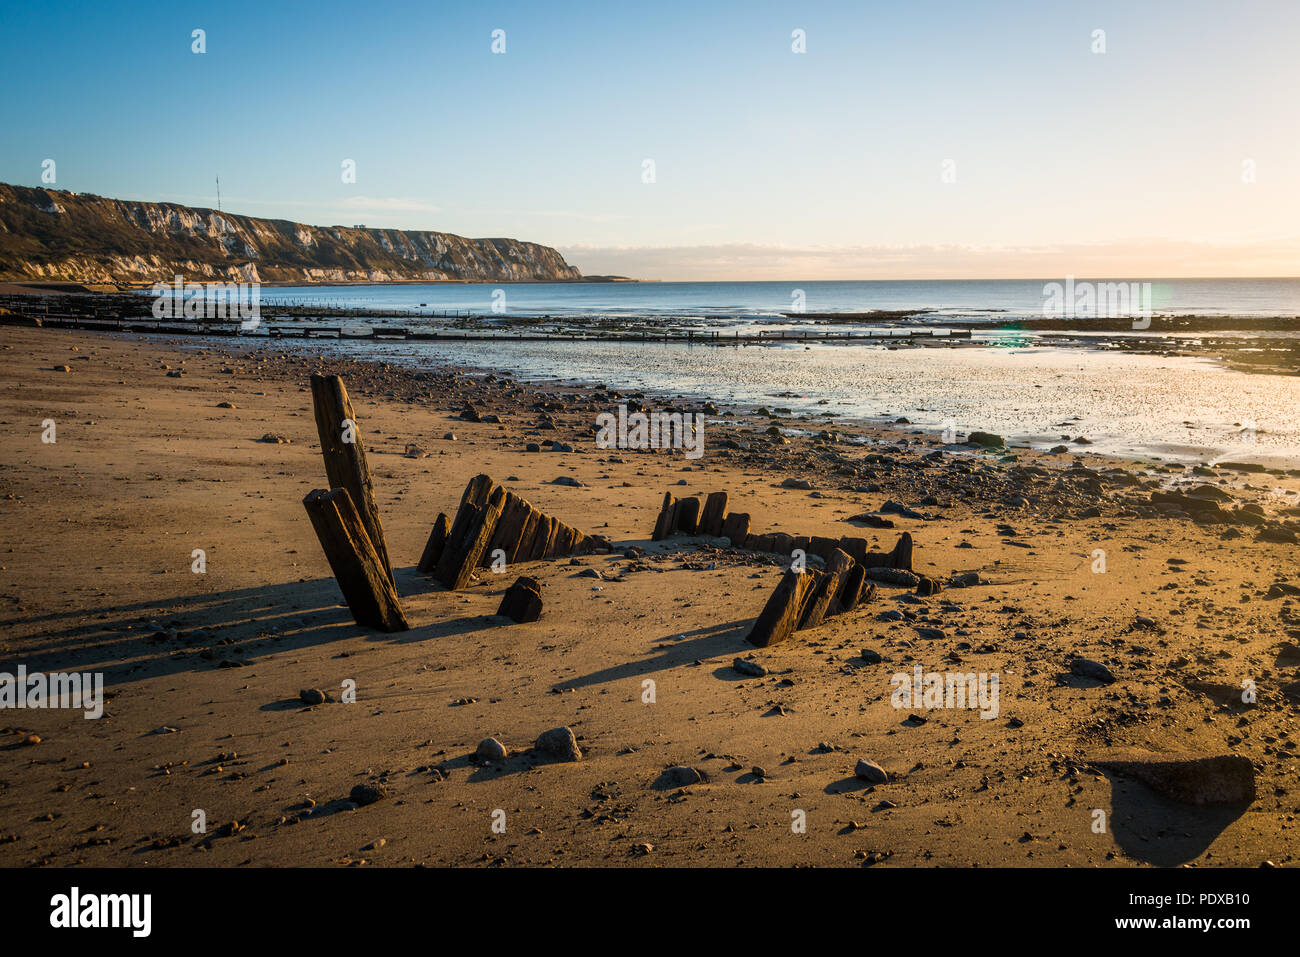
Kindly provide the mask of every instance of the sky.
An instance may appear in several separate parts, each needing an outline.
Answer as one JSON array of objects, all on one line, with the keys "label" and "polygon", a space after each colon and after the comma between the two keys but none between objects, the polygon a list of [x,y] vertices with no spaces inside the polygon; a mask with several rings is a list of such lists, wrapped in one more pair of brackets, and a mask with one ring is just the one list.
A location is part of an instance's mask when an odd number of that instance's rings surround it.
[{"label": "sky", "polygon": [[224,211],[311,223],[434,229],[474,237],[506,236],[553,245],[584,272],[656,279],[845,279],[1244,276],[1300,276],[1300,3],[1295,0],[1025,0],[910,0],[906,2],[431,2],[124,2],[16,4],[0,11],[0,181],[38,187],[51,159],[58,189],[215,208],[219,176]]}]

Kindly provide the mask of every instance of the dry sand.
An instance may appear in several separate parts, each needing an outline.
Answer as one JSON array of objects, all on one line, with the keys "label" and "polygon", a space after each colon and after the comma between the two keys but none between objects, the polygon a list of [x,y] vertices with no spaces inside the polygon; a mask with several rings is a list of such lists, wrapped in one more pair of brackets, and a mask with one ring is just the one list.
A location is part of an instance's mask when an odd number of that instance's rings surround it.
[{"label": "dry sand", "polygon": [[[570,400],[555,432],[529,433],[536,396],[499,382],[453,386],[445,376],[221,346],[187,351],[166,340],[10,328],[0,329],[0,671],[103,671],[109,698],[102,720],[65,710],[0,711],[0,865],[840,865],[1283,865],[1297,860],[1297,705],[1279,690],[1299,677],[1295,659],[1278,655],[1300,626],[1294,597],[1265,598],[1273,581],[1295,581],[1297,545],[1255,540],[1254,530],[1153,514],[1137,467],[1103,481],[1060,479],[1076,455],[1019,455],[1043,474],[1017,472],[986,453],[924,461],[934,437],[896,446],[763,442],[764,419],[710,418],[704,459],[595,449],[589,399]],[[690,539],[648,542],[662,495],[726,491],[759,531],[872,536],[886,549],[904,529],[916,538],[915,569],[934,576],[976,570],[991,582],[922,600],[885,586],[874,603],[767,650],[742,640],[782,573],[776,559]],[[363,432],[411,632],[381,635],[353,624],[300,502],[325,481],[306,380],[317,367],[344,374]],[[435,514],[453,511],[468,478],[483,471],[563,521],[616,542],[615,554],[522,565],[451,594],[413,570]],[[1258,796],[1249,807],[1197,808],[1160,798],[1138,782],[1095,771],[1087,762],[1122,748],[1246,756],[1255,764]],[[1000,714],[891,706],[891,674],[924,668],[1000,675]],[[1223,485],[1275,518],[1294,524],[1295,477],[1223,475]],[[505,586],[523,573],[542,582],[546,611],[538,623],[515,624],[493,615]],[[843,519],[895,498],[934,516],[865,532]],[[544,729],[572,726],[585,758],[549,764],[527,749]],[[1107,663],[1118,679],[1112,686],[1063,676],[1074,653]],[[487,396],[502,425],[464,423],[455,414],[467,395]],[[488,735],[518,752],[501,764],[478,767],[468,758]],[[357,702],[302,706],[298,690],[318,687],[339,698],[353,680]],[[859,757],[880,763],[893,779],[874,788],[853,776]],[[660,778],[674,764],[698,768],[708,780],[682,789]],[[382,783],[389,796],[362,808],[346,800],[355,785]],[[1230,698],[1246,677],[1257,682],[1259,704],[1245,709]],[[730,664],[751,653],[771,674],[746,679]],[[572,442],[575,453],[524,453],[526,441]],[[814,491],[778,487],[787,477],[811,479]],[[206,551],[206,574],[191,571],[193,549]],[[41,442],[44,419],[56,420],[57,442]],[[1093,572],[1095,549],[1106,550],[1106,573]],[[208,833],[193,833],[194,811],[204,811]],[[887,609],[913,616],[896,623],[876,619]],[[944,638],[922,638],[914,626],[942,628]],[[430,454],[405,458],[408,442]],[[551,484],[566,474],[584,487]]]}]

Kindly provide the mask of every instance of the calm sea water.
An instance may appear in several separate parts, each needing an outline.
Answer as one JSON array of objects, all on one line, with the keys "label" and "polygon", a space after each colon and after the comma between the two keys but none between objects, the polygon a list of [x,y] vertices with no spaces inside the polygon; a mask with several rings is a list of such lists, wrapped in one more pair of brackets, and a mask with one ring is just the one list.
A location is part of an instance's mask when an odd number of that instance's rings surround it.
[{"label": "calm sea water", "polygon": [[[1045,447],[1082,434],[1092,441],[1089,451],[1194,463],[1234,458],[1300,467],[1300,377],[1240,373],[1209,359],[1134,354],[1107,345],[1064,347],[1029,336],[1001,339],[994,323],[1042,314],[1044,281],[1026,281],[558,284],[341,286],[263,289],[264,310],[279,300],[367,308],[491,313],[494,291],[504,292],[507,315],[646,317],[726,325],[778,326],[801,289],[806,311],[932,310],[942,316],[988,320],[989,332],[977,334],[975,348],[886,348],[880,345],[691,346],[679,344],[611,342],[444,341],[282,340],[285,350],[338,351],[423,368],[455,366],[502,370],[528,379],[600,383],[670,396],[692,395],[751,406],[772,405],[866,421],[888,421],[905,416],[915,428],[938,433],[950,422],[960,430],[985,429]],[[1300,317],[1300,279],[1242,280],[1153,280],[1153,309],[1166,314]]]},{"label": "calm sea water", "polygon": [[1086,450],[1124,457],[1190,463],[1243,460],[1300,468],[1300,377],[1241,373],[1206,358],[1159,356],[1100,349],[1047,346],[920,347],[895,349],[869,345],[692,346],[683,344],[594,342],[313,340],[308,344],[286,338],[275,347],[286,351],[341,352],[361,359],[382,359],[410,367],[494,369],[527,379],[637,389],[665,397],[694,396],[749,408],[761,405],[789,407],[796,413],[886,424],[905,416],[913,428],[939,435],[949,423],[962,432],[982,428],[1043,449],[1081,435],[1093,442]]},{"label": "calm sea water", "polygon": [[[1044,283],[1064,281],[1060,277],[1036,280],[588,283],[443,284],[279,287],[261,289],[264,307],[287,302],[379,309],[425,309],[430,312],[454,311],[493,314],[493,302],[503,302],[506,316],[639,315],[690,318],[713,318],[730,321],[766,320],[797,309],[800,293],[806,312],[863,312],[871,310],[931,310],[940,317],[986,319],[990,322],[1041,315],[1045,302]],[[1167,314],[1300,317],[1300,279],[1152,279],[1152,309]],[[1090,276],[1093,282],[1115,281]]]}]

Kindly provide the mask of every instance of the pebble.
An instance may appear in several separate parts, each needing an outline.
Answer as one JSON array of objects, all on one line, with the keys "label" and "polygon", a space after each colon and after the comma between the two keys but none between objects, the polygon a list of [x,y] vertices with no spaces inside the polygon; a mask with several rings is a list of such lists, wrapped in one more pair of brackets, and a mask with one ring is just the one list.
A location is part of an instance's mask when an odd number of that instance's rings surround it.
[{"label": "pebble", "polygon": [[360,806],[366,806],[377,802],[387,797],[388,793],[382,786],[366,784],[358,784],[350,791],[350,800]]},{"label": "pebble", "polygon": [[663,773],[663,780],[668,784],[675,787],[685,787],[699,783],[704,779],[699,771],[691,767],[678,765],[667,768]]},{"label": "pebble", "polygon": [[578,746],[575,735],[570,727],[562,726],[544,731],[537,739],[535,745],[538,750],[563,761],[578,761],[582,759],[582,753]]},{"label": "pebble", "polygon": [[855,770],[855,777],[873,784],[881,784],[888,783],[889,778],[887,772],[878,764],[866,758],[858,760]]},{"label": "pebble", "polygon": [[1093,660],[1084,658],[1074,658],[1069,666],[1072,674],[1109,684],[1113,683],[1116,679],[1112,672],[1105,666]]}]

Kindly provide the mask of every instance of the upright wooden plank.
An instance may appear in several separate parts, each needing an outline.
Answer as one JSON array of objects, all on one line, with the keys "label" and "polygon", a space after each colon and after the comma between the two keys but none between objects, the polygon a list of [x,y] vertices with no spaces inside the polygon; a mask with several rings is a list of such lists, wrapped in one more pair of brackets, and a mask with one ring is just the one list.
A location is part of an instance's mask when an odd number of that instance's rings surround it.
[{"label": "upright wooden plank", "polygon": [[722,530],[722,535],[730,539],[733,546],[743,548],[749,535],[750,517],[748,513],[729,513],[724,520]]},{"label": "upright wooden plank", "polygon": [[803,573],[787,570],[746,637],[746,641],[755,646],[764,647],[784,641],[793,633],[800,620],[807,601],[817,584],[818,573]]},{"label": "upright wooden plank", "polygon": [[378,508],[376,504],[361,432],[356,420],[345,385],[340,377],[312,374],[311,379],[314,412],[328,481],[332,488],[346,488],[391,585],[395,583]]},{"label": "upright wooden plank", "polygon": [[480,562],[481,567],[491,565],[493,552],[499,549],[504,553],[508,563],[510,551],[516,540],[525,516],[526,502],[519,496],[512,492],[506,492],[502,512]]},{"label": "upright wooden plank", "polygon": [[837,599],[845,578],[853,564],[852,559],[842,551],[836,549],[826,562],[826,570],[821,574],[815,591],[805,607],[796,630],[814,628],[821,624],[832,605]]},{"label": "upright wooden plank", "polygon": [[528,511],[524,518],[519,536],[512,549],[508,549],[507,559],[509,563],[529,561],[531,555],[531,545],[534,540],[539,522],[543,520],[543,513],[528,504]]},{"label": "upright wooden plank", "polygon": [[697,535],[700,506],[700,501],[696,496],[679,500],[674,523],[675,529],[689,535]]},{"label": "upright wooden plank", "polygon": [[826,614],[831,615],[850,612],[856,608],[862,595],[865,581],[865,567],[855,562],[846,577],[838,600]]},{"label": "upright wooden plank", "polygon": [[675,518],[677,501],[671,492],[666,492],[663,501],[652,535],[652,541],[658,541],[668,538],[675,529]]},{"label": "upright wooden plank", "polygon": [[450,530],[450,521],[444,513],[439,513],[416,569],[423,574],[431,574],[435,569],[444,549]]},{"label": "upright wooden plank", "polygon": [[435,573],[435,578],[450,590],[459,590],[467,585],[485,550],[500,517],[506,494],[504,489],[496,487],[487,503],[479,507],[460,538],[449,538]]},{"label": "upright wooden plank", "polygon": [[480,473],[469,481],[463,493],[457,513],[452,522],[448,537],[450,541],[461,541],[469,524],[474,518],[478,509],[486,504],[495,486],[490,476]]},{"label": "upright wooden plank", "polygon": [[722,535],[722,528],[727,509],[728,499],[728,493],[724,491],[708,493],[699,522],[699,534],[716,538]]},{"label": "upright wooden plank", "polygon": [[324,552],[355,621],[360,625],[388,632],[406,631],[409,626],[389,574],[390,570],[384,567],[347,489],[339,487],[328,490],[318,489],[309,493],[303,501]]}]

